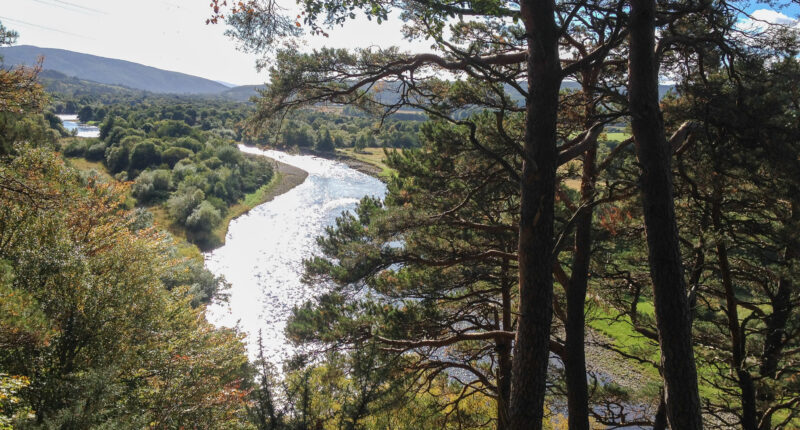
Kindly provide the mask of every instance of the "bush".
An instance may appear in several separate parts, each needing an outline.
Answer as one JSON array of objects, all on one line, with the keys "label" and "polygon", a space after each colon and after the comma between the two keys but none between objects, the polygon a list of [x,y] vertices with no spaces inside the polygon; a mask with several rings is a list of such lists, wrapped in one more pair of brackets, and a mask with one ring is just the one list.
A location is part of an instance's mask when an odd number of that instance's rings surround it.
[{"label": "bush", "polygon": [[188,159],[183,159],[176,164],[173,168],[173,179],[177,182],[175,183],[181,182],[187,177],[196,173],[197,169],[195,165]]},{"label": "bush", "polygon": [[206,269],[202,263],[191,259],[184,259],[177,263],[169,266],[168,270],[161,278],[164,285],[167,290],[171,290],[179,286],[190,286],[190,291],[193,296],[192,305],[196,306],[202,303],[208,303],[224,285],[224,278],[215,276],[213,273]]},{"label": "bush", "polygon": [[184,137],[175,141],[174,146],[184,148],[190,150],[195,153],[202,150],[204,148],[204,144],[197,140],[191,137]]},{"label": "bush", "polygon": [[103,160],[105,155],[106,145],[104,142],[98,142],[88,147],[85,153],[85,158],[90,161],[99,161]]},{"label": "bush", "polygon": [[218,149],[216,155],[223,163],[231,165],[236,165],[241,163],[243,159],[242,153],[236,147],[232,146],[224,146]]},{"label": "bush", "polygon": [[204,161],[203,164],[208,168],[212,170],[216,169],[222,165],[222,160],[215,156]]},{"label": "bush", "polygon": [[323,152],[330,152],[334,151],[334,143],[331,135],[328,129],[323,129],[318,138],[316,143],[315,150]]},{"label": "bush", "polygon": [[164,151],[161,156],[163,162],[166,162],[171,168],[175,166],[180,160],[191,157],[194,153],[189,149],[181,147],[171,147]]},{"label": "bush", "polygon": [[87,147],[88,142],[83,140],[72,140],[63,150],[63,155],[70,157],[84,157]]},{"label": "bush", "polygon": [[106,149],[105,156],[105,164],[111,173],[118,173],[127,169],[129,162],[129,147],[121,145],[119,146],[113,146]]},{"label": "bush", "polygon": [[219,137],[227,139],[236,140],[238,136],[237,135],[235,131],[230,129],[224,128],[216,128],[209,131]]},{"label": "bush", "polygon": [[167,170],[155,170],[142,173],[136,180],[132,188],[132,194],[140,203],[145,204],[155,201],[162,200],[168,196],[171,185],[171,172]]},{"label": "bush", "polygon": [[178,137],[189,136],[192,132],[193,128],[182,121],[172,120],[166,120],[158,123],[156,132],[159,137]]},{"label": "bush", "polygon": [[169,199],[167,203],[168,210],[173,219],[181,225],[185,225],[188,218],[199,204],[204,201],[205,195],[202,190],[194,187],[184,187],[171,197]]},{"label": "bush", "polygon": [[222,219],[220,211],[207,201],[202,201],[193,211],[187,219],[185,224],[188,229],[194,232],[209,232],[220,223]]},{"label": "bush", "polygon": [[135,145],[131,153],[129,169],[134,169],[141,170],[150,166],[159,165],[161,162],[161,155],[153,140],[146,140]]}]

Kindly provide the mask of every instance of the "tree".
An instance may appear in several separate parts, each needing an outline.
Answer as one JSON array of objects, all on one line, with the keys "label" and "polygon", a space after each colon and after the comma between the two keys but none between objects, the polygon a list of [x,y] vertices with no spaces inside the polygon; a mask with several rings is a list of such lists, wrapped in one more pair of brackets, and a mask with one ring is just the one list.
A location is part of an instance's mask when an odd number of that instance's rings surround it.
[{"label": "tree", "polygon": [[[714,370],[713,386],[726,394],[710,401],[705,410],[713,416],[733,415],[744,429],[780,428],[797,419],[793,409],[800,400],[781,375],[793,367],[792,361],[797,354],[790,345],[798,344],[797,326],[790,321],[798,309],[798,296],[791,280],[796,272],[798,217],[798,175],[796,163],[786,161],[797,151],[798,124],[787,119],[797,115],[798,92],[793,88],[783,86],[795,79],[799,70],[797,61],[789,56],[779,59],[748,50],[747,55],[736,59],[732,71],[710,68],[685,70],[684,97],[669,102],[667,119],[679,121],[688,116],[702,122],[694,149],[678,158],[678,185],[691,204],[681,207],[681,234],[706,255],[700,270],[706,280],[697,286],[698,310],[695,322],[698,343],[705,347],[698,360]],[[735,407],[726,402],[736,398]],[[705,351],[721,351],[715,356]]]},{"label": "tree", "polygon": [[133,146],[130,156],[129,170],[143,170],[148,167],[157,165],[161,163],[161,153],[153,140],[145,140]]},{"label": "tree", "polygon": [[[42,131],[40,126],[37,130],[31,130],[31,127],[20,127],[23,122],[30,126],[32,120],[31,116],[40,113],[46,102],[47,98],[42,88],[37,81],[38,74],[41,70],[41,60],[34,67],[28,68],[19,66],[10,70],[0,66],[0,156],[8,155],[12,153],[14,145],[24,141],[24,135],[26,131],[33,135],[41,135]],[[5,27],[0,22],[0,46],[11,45],[17,40],[18,33]],[[0,65],[2,62],[2,57],[0,57]],[[39,136],[33,136],[35,140]]]},{"label": "tree", "polygon": [[[466,132],[446,123],[430,123],[423,127],[422,150],[390,154],[387,163],[397,172],[389,183],[385,206],[370,198],[363,199],[354,216],[344,215],[319,241],[325,254],[307,263],[306,281],[317,283],[333,282],[336,289],[298,310],[290,322],[288,331],[295,339],[305,342],[322,342],[341,351],[347,351],[364,342],[372,342],[398,357],[382,365],[398,366],[425,382],[444,377],[450,372],[463,373],[474,379],[469,384],[460,378],[464,390],[452,402],[455,409],[487,394],[496,399],[494,418],[501,429],[507,427],[511,377],[511,343],[514,333],[513,305],[516,301],[514,250],[518,202],[514,196],[516,184],[508,180],[493,162],[465,144]],[[420,382],[414,392],[423,397],[432,387]],[[490,132],[494,121],[486,115],[478,122]],[[485,219],[482,223],[468,221],[475,218]]]},{"label": "tree", "polygon": [[659,69],[655,51],[656,3],[650,0],[631,0],[629,95],[633,134],[639,161],[642,167],[642,199],[658,329],[667,408],[671,427],[685,429],[703,429],[692,341],[691,320],[688,293],[684,276],[674,209],[670,154],[659,107],[658,82]]},{"label": "tree", "polygon": [[16,42],[19,34],[15,31],[7,28],[0,22],[0,46],[6,46],[11,45]]},{"label": "tree", "polygon": [[329,152],[334,152],[334,143],[329,130],[327,128],[323,128],[319,133],[315,147],[316,151]]},{"label": "tree", "polygon": [[[554,233],[553,228],[555,173],[558,162],[556,124],[561,80],[579,67],[578,61],[563,69],[558,52],[561,30],[556,23],[556,15],[562,12],[550,1],[520,3],[518,11],[499,3],[487,9],[476,5],[454,6],[447,3],[410,3],[405,6],[411,30],[407,35],[432,38],[445,55],[426,54],[408,55],[392,49],[347,53],[342,51],[324,50],[309,56],[292,55],[285,51],[278,54],[271,85],[265,94],[256,120],[264,121],[277,112],[320,101],[357,104],[365,108],[384,108],[389,114],[405,103],[420,108],[431,114],[455,120],[448,110],[453,105],[437,105],[444,86],[442,80],[419,78],[419,70],[445,70],[466,75],[483,82],[491,101],[478,104],[491,106],[502,114],[519,109],[505,97],[498,83],[506,84],[522,94],[527,115],[521,147],[516,148],[523,156],[524,162],[521,173],[507,166],[507,174],[519,181],[521,189],[518,261],[520,269],[520,316],[516,341],[511,407],[511,428],[522,428],[532,422],[535,429],[541,427],[552,313],[553,283],[552,273]],[[318,22],[345,22],[349,16],[347,9],[308,2],[304,21],[314,31],[321,31]],[[379,81],[389,79],[399,83],[402,96],[398,102],[383,104],[365,92]],[[235,11],[231,22],[246,39],[251,40],[264,34],[254,32],[260,26],[248,17],[254,10],[246,7]],[[489,24],[460,24],[453,41],[446,41],[441,31],[450,17],[463,14],[486,18]],[[608,42],[582,63],[596,61],[622,39],[616,31]],[[377,4],[365,11],[367,15],[382,20],[388,16],[388,7]],[[505,32],[508,37],[495,42],[495,31]],[[560,22],[569,23],[573,16],[565,11]],[[504,20],[512,19],[520,25],[505,26]],[[469,144],[481,147],[474,135]],[[481,100],[472,92],[468,101]],[[527,79],[526,88],[520,85],[518,79]],[[468,47],[470,43],[478,40],[488,41]],[[312,81],[318,84],[305,86]]]},{"label": "tree", "polygon": [[189,425],[210,428],[248,428],[244,418],[244,392],[241,387],[246,357],[240,335],[232,331],[216,329],[203,319],[203,308],[192,308],[188,285],[177,286],[168,292],[161,281],[172,261],[162,235],[150,228],[133,229],[133,215],[125,210],[126,186],[84,179],[50,151],[20,146],[17,158],[0,164],[0,244],[0,310],[0,380],[5,388],[7,374],[28,385],[18,392],[18,412],[29,408],[32,415],[21,414],[13,426],[56,428],[175,428]]},{"label": "tree", "polygon": [[[402,10],[406,37],[430,38],[439,52],[411,55],[392,48],[348,51],[327,49],[304,55],[278,49],[269,88],[264,92],[253,123],[260,127],[304,106],[327,102],[353,105],[386,117],[405,105],[419,108],[430,116],[465,128],[468,144],[496,162],[519,186],[518,260],[520,295],[511,402],[511,429],[541,423],[553,300],[553,268],[564,240],[576,229],[570,273],[557,274],[567,288],[570,355],[566,354],[569,378],[568,398],[574,396],[570,428],[587,428],[581,356],[582,317],[591,249],[591,208],[601,203],[592,189],[596,173],[609,165],[605,161],[594,167],[596,136],[604,123],[624,115],[632,117],[634,140],[621,143],[610,155],[622,154],[629,143],[634,142],[641,172],[641,197],[648,249],[650,281],[653,285],[657,331],[649,331],[633,320],[636,328],[659,340],[666,412],[673,427],[698,428],[702,425],[692,342],[693,298],[703,270],[692,268],[689,282],[685,279],[675,209],[671,167],[671,154],[684,151],[693,124],[678,127],[669,142],[659,108],[658,79],[663,67],[672,73],[684,63],[701,69],[717,61],[732,68],[737,55],[736,4],[633,1],[627,2],[560,2],[480,3],[419,2],[358,4],[309,0],[295,25],[324,35],[324,24],[344,24],[360,7],[370,17],[381,21],[389,17],[391,6]],[[271,54],[281,36],[294,37],[297,30],[288,31],[295,19],[278,14],[272,1],[250,1],[233,8],[230,20],[236,34],[258,52]],[[584,168],[582,194],[562,232],[555,231],[556,169],[564,160],[583,154]],[[558,90],[563,77],[578,77],[588,97],[581,127],[585,132],[558,136],[556,127],[559,111]],[[489,110],[496,116],[495,134],[490,135],[522,158],[521,169],[488,144],[488,139],[464,110]],[[507,120],[523,110],[526,114],[520,140],[510,136]],[[399,96],[389,100],[380,96],[379,86],[392,85]],[[700,246],[691,257],[700,268],[704,257]],[[609,112],[614,104],[627,106],[627,112]],[[435,78],[444,70],[454,76],[450,81]],[[709,55],[706,45],[720,46],[720,52]],[[507,88],[519,94],[520,103],[510,97]],[[636,301],[632,303],[631,319],[636,316]],[[598,129],[590,119],[596,114],[599,120]],[[628,62],[616,54],[631,54]],[[591,106],[603,106],[593,113]]]},{"label": "tree", "polygon": [[78,118],[81,122],[86,123],[92,120],[93,120],[93,111],[92,107],[87,105],[80,109],[78,113]]}]

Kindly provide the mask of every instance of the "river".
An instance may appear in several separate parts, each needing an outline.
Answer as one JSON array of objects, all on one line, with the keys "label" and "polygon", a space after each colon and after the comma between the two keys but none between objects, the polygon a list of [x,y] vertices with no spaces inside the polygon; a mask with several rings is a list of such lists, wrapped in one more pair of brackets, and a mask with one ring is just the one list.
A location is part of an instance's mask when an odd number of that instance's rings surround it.
[{"label": "river", "polygon": [[223,275],[230,284],[228,304],[213,304],[208,311],[208,319],[218,325],[232,327],[238,325],[247,335],[248,350],[251,358],[256,356],[258,334],[261,330],[266,357],[276,364],[290,356],[293,350],[284,336],[284,329],[292,308],[319,294],[319,287],[304,285],[300,280],[303,270],[302,261],[318,251],[315,238],[323,234],[326,226],[331,226],[342,212],[354,209],[358,201],[366,195],[382,197],[386,194],[385,185],[377,179],[350,168],[343,163],[306,155],[292,155],[277,151],[239,146],[243,152],[263,155],[305,170],[309,175],[303,183],[231,222],[226,239],[225,245],[205,255],[206,267],[217,275]]},{"label": "river", "polygon": [[77,129],[76,136],[81,137],[96,138],[100,136],[100,132],[98,127],[79,123],[78,115],[71,115],[61,114],[56,116],[62,121],[62,123],[65,129],[71,132]]}]

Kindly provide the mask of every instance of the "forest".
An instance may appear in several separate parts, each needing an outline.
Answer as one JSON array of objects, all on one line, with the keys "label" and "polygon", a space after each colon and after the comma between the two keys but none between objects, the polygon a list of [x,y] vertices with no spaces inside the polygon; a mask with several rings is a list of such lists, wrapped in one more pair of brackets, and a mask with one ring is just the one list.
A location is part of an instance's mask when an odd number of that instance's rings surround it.
[{"label": "forest", "polygon": [[[269,83],[249,105],[210,98],[178,98],[117,92],[43,92],[35,68],[0,69],[0,428],[484,429],[719,428],[755,430],[800,428],[800,95],[800,34],[796,28],[755,19],[746,4],[730,0],[408,1],[299,1],[300,14],[290,13],[273,0],[211,1],[209,24],[222,25],[269,70]],[[302,352],[274,364],[261,353],[249,362],[241,333],[211,325],[204,317],[205,305],[224,296],[225,279],[216,278],[182,248],[182,238],[213,248],[209,233],[234,205],[272,182],[277,173],[269,162],[242,154],[236,143],[331,155],[341,148],[384,147],[386,198],[364,197],[354,211],[344,212],[317,240],[318,254],[304,262],[303,281],[321,294],[293,310],[285,334]],[[297,50],[301,38],[352,24],[362,15],[374,21],[403,20],[403,38],[430,42],[430,52],[407,52],[397,47]],[[70,138],[53,114],[71,112],[100,127],[99,139]],[[12,43],[16,33],[0,25],[0,43]],[[107,178],[74,167],[95,162]]]}]

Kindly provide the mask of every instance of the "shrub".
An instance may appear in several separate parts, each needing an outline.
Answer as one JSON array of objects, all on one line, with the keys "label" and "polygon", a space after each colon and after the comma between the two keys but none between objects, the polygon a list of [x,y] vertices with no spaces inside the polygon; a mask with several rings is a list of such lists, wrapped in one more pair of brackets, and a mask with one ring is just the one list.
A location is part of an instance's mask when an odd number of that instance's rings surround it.
[{"label": "shrub", "polygon": [[171,197],[169,199],[167,203],[168,210],[173,219],[181,225],[185,225],[188,218],[199,204],[204,201],[205,196],[202,190],[194,187],[184,187]]},{"label": "shrub", "polygon": [[130,153],[128,146],[119,145],[121,146],[113,146],[106,149],[105,154],[105,164],[111,173],[117,173],[125,170],[128,168]]},{"label": "shrub", "polygon": [[136,180],[132,188],[132,194],[140,203],[145,204],[155,201],[162,200],[168,196],[171,185],[171,172],[167,170],[153,170],[142,173]]},{"label": "shrub", "polygon": [[180,160],[191,157],[194,153],[189,149],[181,147],[171,147],[164,151],[161,156],[163,162],[166,162],[171,168],[175,166]]},{"label": "shrub", "polygon": [[220,223],[222,219],[220,211],[207,201],[202,201],[193,211],[187,219],[185,224],[187,228],[194,232],[209,232]]},{"label": "shrub", "polygon": [[193,128],[182,121],[172,120],[166,120],[158,123],[156,132],[159,137],[176,137],[189,136],[192,132]]},{"label": "shrub", "polygon": [[135,145],[131,153],[129,168],[141,170],[151,166],[157,165],[161,163],[161,155],[153,140],[146,140]]},{"label": "shrub", "polygon": [[204,148],[204,144],[197,140],[191,137],[184,137],[177,140],[174,144],[174,146],[184,148],[190,150],[195,153],[202,150]]},{"label": "shrub", "polygon": [[208,168],[212,170],[216,169],[220,166],[222,165],[222,160],[215,156],[210,158],[209,158],[202,163]]},{"label": "shrub", "polygon": [[83,140],[72,140],[63,150],[63,155],[70,157],[83,157],[87,149],[88,142]]},{"label": "shrub", "polygon": [[236,147],[232,146],[223,146],[217,150],[216,156],[225,164],[233,165],[240,164],[243,159],[242,153]]},{"label": "shrub", "polygon": [[89,146],[85,153],[85,158],[90,161],[99,161],[103,160],[105,155],[106,145],[104,142],[99,142]]}]

